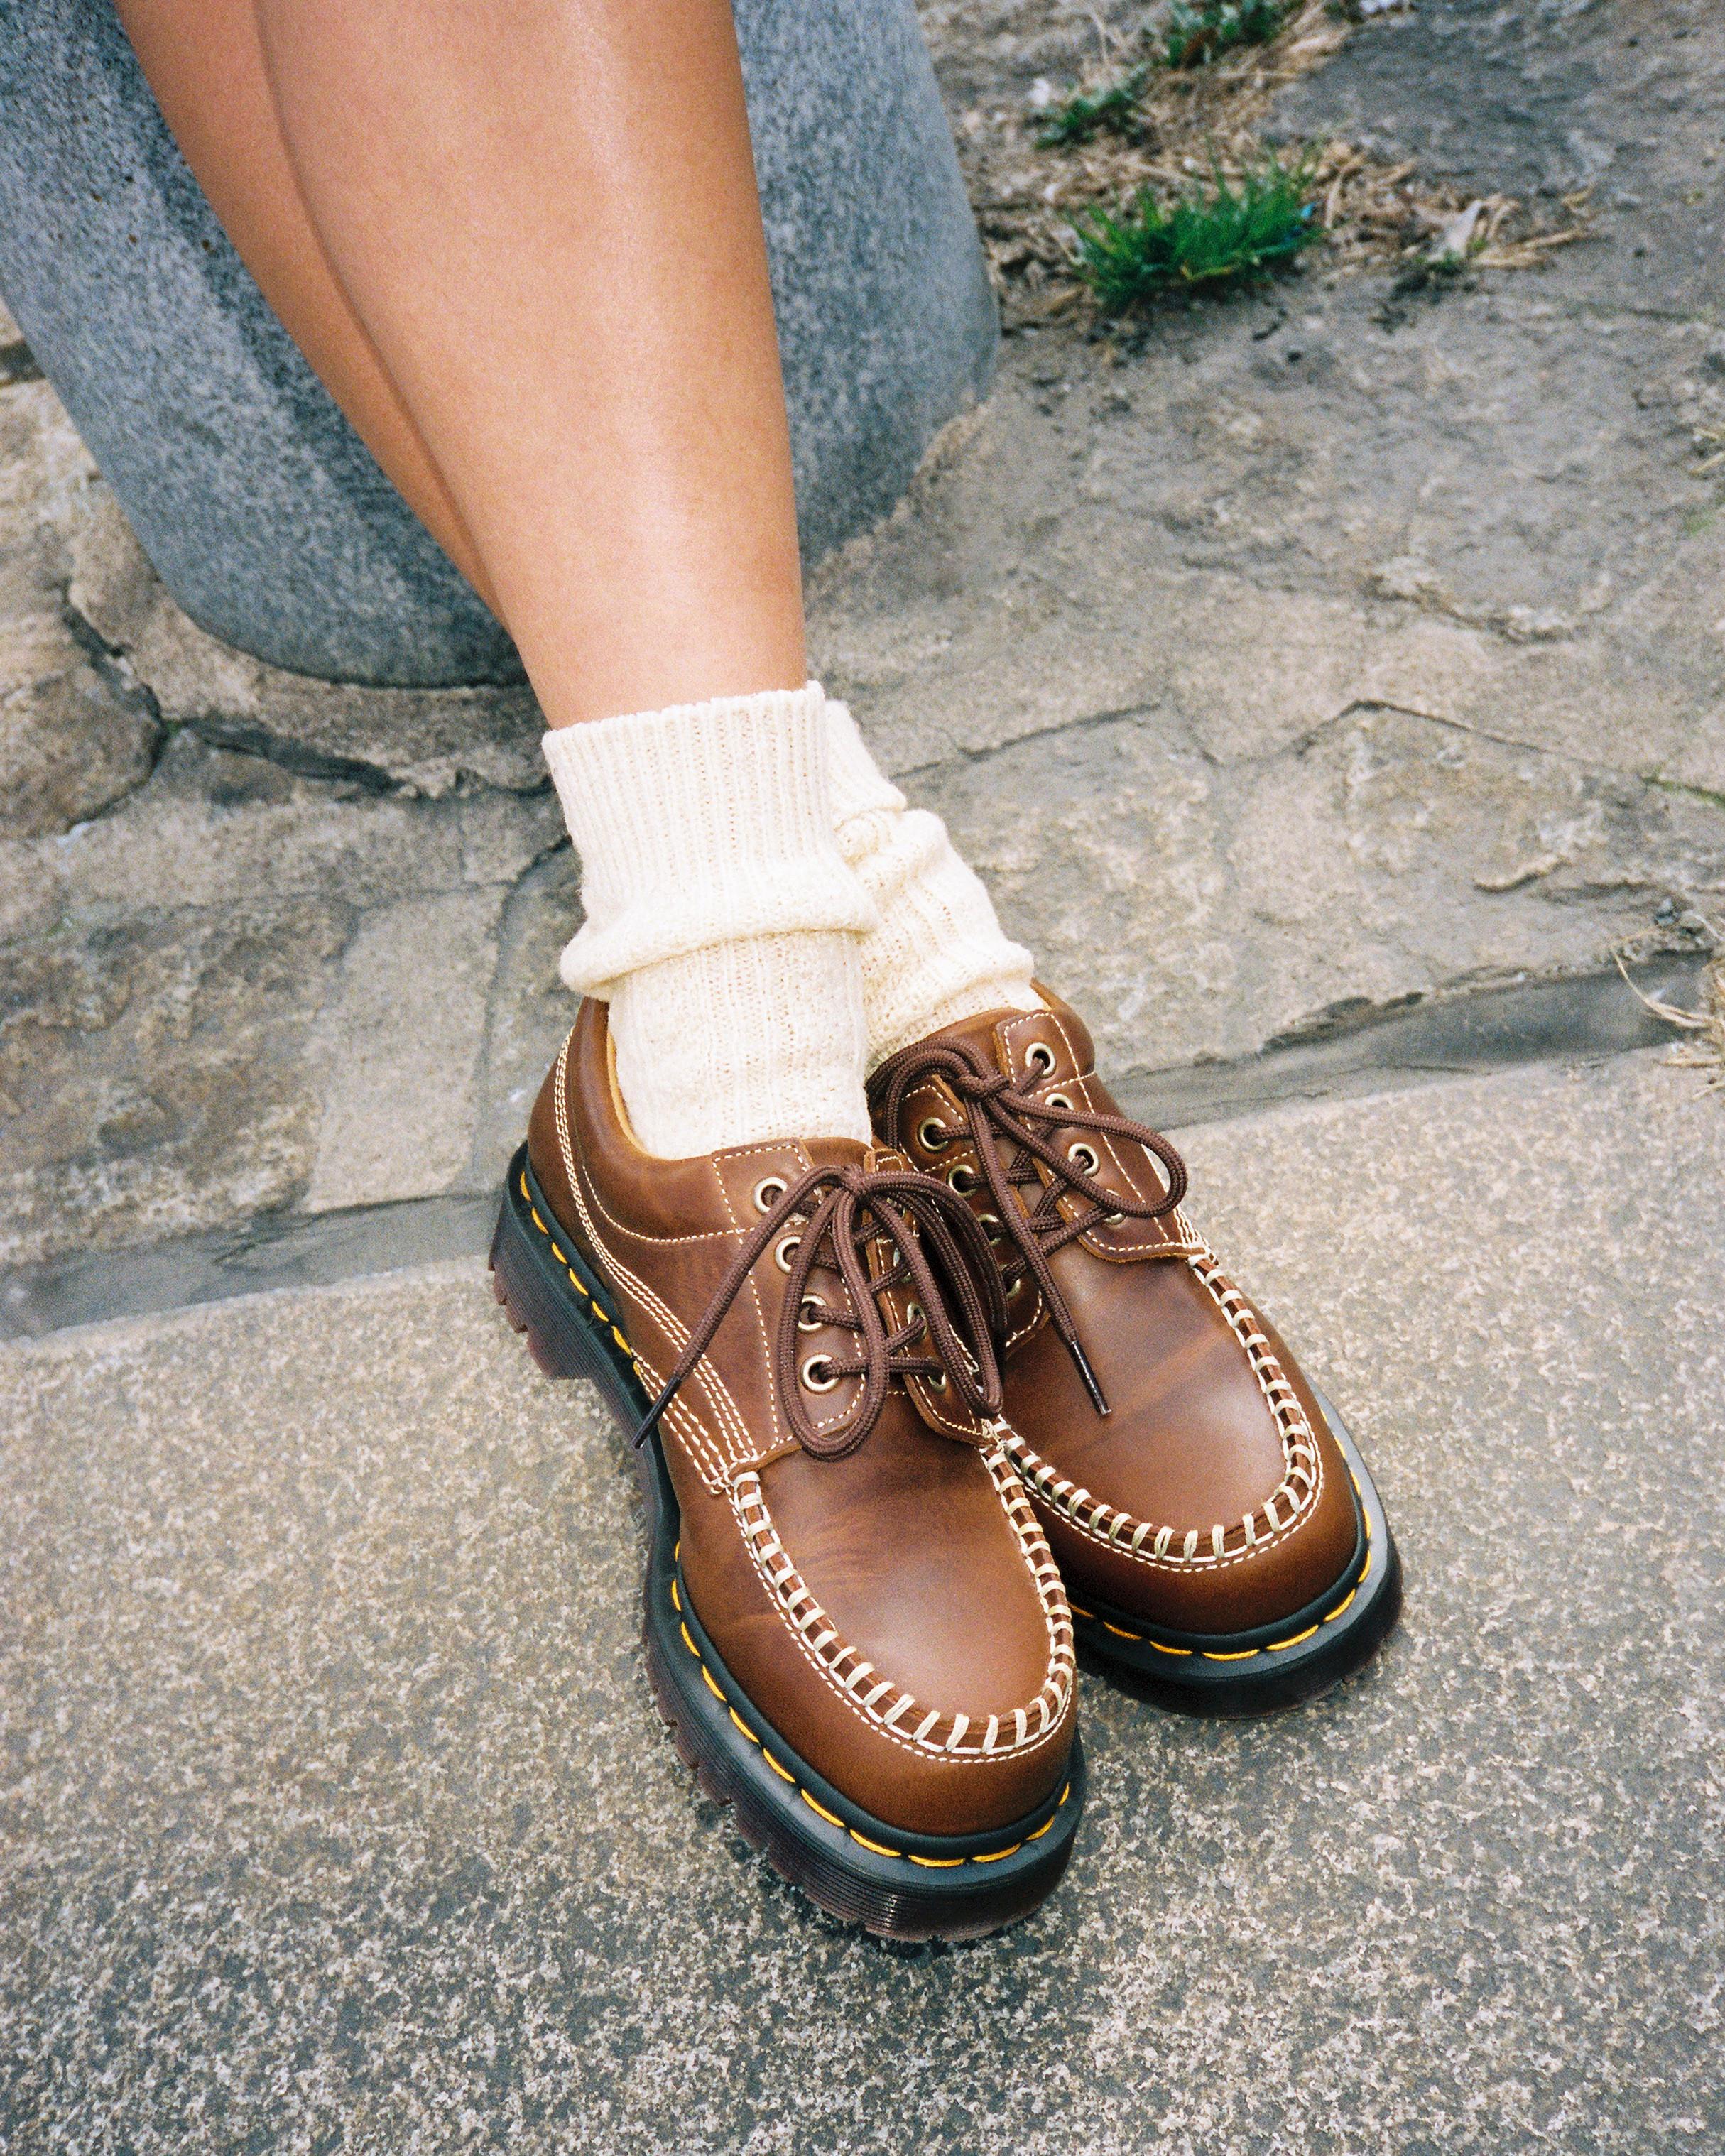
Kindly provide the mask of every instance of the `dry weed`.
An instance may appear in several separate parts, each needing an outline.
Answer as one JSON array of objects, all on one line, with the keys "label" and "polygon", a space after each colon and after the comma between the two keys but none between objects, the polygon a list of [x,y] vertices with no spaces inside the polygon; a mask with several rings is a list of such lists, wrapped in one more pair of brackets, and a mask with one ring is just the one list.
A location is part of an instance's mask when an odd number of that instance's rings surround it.
[{"label": "dry weed", "polygon": [[1725,1091],[1725,932],[1716,923],[1705,924],[1714,942],[1714,952],[1703,973],[1700,1007],[1692,1012],[1645,993],[1630,979],[1622,953],[1617,953],[1617,963],[1627,984],[1651,1014],[1690,1038],[1671,1050],[1664,1060],[1672,1067],[1702,1070],[1707,1073],[1702,1095]]},{"label": "dry weed", "polygon": [[[1042,143],[1059,101],[983,106],[962,116],[957,131],[961,159],[1008,326],[1051,318],[1085,305],[1085,292],[1074,272],[1073,213],[1096,205],[1116,208],[1147,185],[1167,197],[1215,170],[1232,182],[1262,166],[1266,150],[1259,133],[1276,90],[1331,57],[1356,29],[1320,0],[1304,0],[1269,44],[1237,49],[1209,64],[1187,69],[1147,68],[1129,127],[1102,127],[1081,144]],[[1413,164],[1393,165],[1343,142],[1317,146],[1311,176],[1328,267],[1343,272],[1394,264],[1409,271],[1459,264],[1499,270],[1530,269],[1588,233],[1584,198],[1565,201],[1566,224],[1543,230],[1522,203],[1499,193],[1481,199],[1419,181]],[[1142,68],[1147,49],[1096,18],[1096,59],[1084,80],[1060,90],[1096,95]],[[1460,249],[1450,244],[1466,223]]]}]

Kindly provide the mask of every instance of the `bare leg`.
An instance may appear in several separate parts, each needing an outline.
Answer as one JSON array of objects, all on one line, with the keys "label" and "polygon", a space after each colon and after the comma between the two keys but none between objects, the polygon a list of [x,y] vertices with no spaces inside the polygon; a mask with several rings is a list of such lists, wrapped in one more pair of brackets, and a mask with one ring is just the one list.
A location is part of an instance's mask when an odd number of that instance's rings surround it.
[{"label": "bare leg", "polygon": [[460,7],[412,0],[257,0],[257,21],[283,137],[324,254],[456,507],[552,723],[801,684],[806,675],[788,434],[734,31],[726,0],[667,0],[647,11],[620,0],[472,0]]},{"label": "bare leg", "polygon": [[281,321],[406,501],[495,611],[497,603],[480,558],[411,417],[335,276],[299,192],[282,138],[266,76],[252,0],[116,0],[117,11],[174,136],[232,241]]}]

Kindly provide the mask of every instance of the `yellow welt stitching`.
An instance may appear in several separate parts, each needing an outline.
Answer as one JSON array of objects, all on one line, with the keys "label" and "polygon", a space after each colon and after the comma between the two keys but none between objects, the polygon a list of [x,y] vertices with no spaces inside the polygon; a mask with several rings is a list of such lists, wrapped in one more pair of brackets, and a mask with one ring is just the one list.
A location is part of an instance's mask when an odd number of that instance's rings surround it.
[{"label": "yellow welt stitching", "polygon": [[709,1670],[703,1661],[701,1666],[702,1676],[709,1689],[716,1698],[725,1703],[725,1695],[712,1677]]},{"label": "yellow welt stitching", "polygon": [[[624,1351],[633,1355],[629,1344],[617,1330],[608,1313],[592,1294],[574,1269],[565,1263],[565,1269],[570,1281],[602,1322],[611,1324],[614,1334]],[[534,1224],[548,1241],[554,1241],[550,1229],[532,1204],[524,1172],[520,1179],[521,1195],[527,1204]]]},{"label": "yellow welt stitching", "polygon": [[626,1354],[633,1354],[629,1344],[623,1332],[613,1323],[611,1327],[613,1336],[620,1349]]},{"label": "yellow welt stitching", "polygon": [[798,1794],[805,1803],[820,1816],[836,1826],[843,1827],[845,1823],[798,1785]]},{"label": "yellow welt stitching", "polygon": [[999,1861],[1015,1853],[1024,1845],[1023,1842],[1017,1842],[999,1851],[973,1856],[969,1861],[973,1863],[984,1864]]},{"label": "yellow welt stitching", "polygon": [[1319,1625],[1316,1623],[1299,1634],[1281,1641],[1269,1644],[1267,1651],[1282,1651],[1313,1636],[1319,1629]]},{"label": "yellow welt stitching", "polygon": [[1063,1789],[1056,1810],[1064,1805],[1069,1797],[1071,1785],[1070,1780]]},{"label": "yellow welt stitching", "polygon": [[780,1778],[794,1785],[794,1777],[779,1763],[772,1753],[762,1745],[762,1755],[766,1762]]},{"label": "yellow welt stitching", "polygon": [[1371,1569],[1372,1558],[1368,1548],[1367,1558],[1356,1585],[1356,1593],[1360,1585],[1363,1585]]},{"label": "yellow welt stitching", "polygon": [[870,1851],[886,1856],[895,1858],[902,1857],[903,1852],[872,1840],[858,1832],[854,1828],[847,1830],[851,1839]]},{"label": "yellow welt stitching", "polygon": [[1069,1596],[1069,1607],[1074,1614],[1091,1621],[1096,1621],[1093,1613],[1076,1604],[1071,1603]]},{"label": "yellow welt stitching", "polygon": [[1055,1822],[1055,1819],[1053,1815],[1042,1827],[1034,1830],[1024,1838],[1027,1842],[1040,1839],[1051,1830]]},{"label": "yellow welt stitching", "polygon": [[955,1868],[965,1863],[968,1860],[962,1858],[946,1860],[931,1859],[909,1852],[909,1861],[925,1868]]},{"label": "yellow welt stitching", "polygon": [[1120,1637],[1136,1641],[1141,1640],[1143,1635],[1128,1630],[1105,1620],[1101,1620],[1105,1629]]},{"label": "yellow welt stitching", "polygon": [[684,1643],[691,1653],[699,1658],[699,1651],[693,1640],[686,1624],[680,1624],[680,1629]]},{"label": "yellow welt stitching", "polygon": [[1325,1623],[1333,1621],[1343,1614],[1355,1599],[1358,1591],[1358,1588],[1352,1591],[1322,1620]]},{"label": "yellow welt stitching", "polygon": [[752,1743],[759,1743],[760,1740],[752,1732],[737,1713],[734,1708],[729,1708],[730,1717],[740,1732]]},{"label": "yellow welt stitching", "polygon": [[1194,1650],[1168,1645],[1153,1639],[1148,1642],[1157,1650],[1170,1656],[1190,1656]]},{"label": "yellow welt stitching", "polygon": [[680,1611],[682,1606],[676,1581],[673,1576],[670,1583],[670,1594],[673,1606]]},{"label": "yellow welt stitching", "polygon": [[1251,1650],[1225,1652],[1216,1652],[1209,1650],[1201,1650],[1204,1658],[1215,1661],[1225,1662],[1253,1658],[1260,1650]]}]

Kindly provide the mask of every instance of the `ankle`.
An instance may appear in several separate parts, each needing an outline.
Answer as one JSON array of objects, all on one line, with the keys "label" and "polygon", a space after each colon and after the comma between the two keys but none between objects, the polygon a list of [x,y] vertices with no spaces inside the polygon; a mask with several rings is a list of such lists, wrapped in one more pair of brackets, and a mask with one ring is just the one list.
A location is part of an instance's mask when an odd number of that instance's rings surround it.
[{"label": "ankle", "polygon": [[1033,962],[1028,951],[1005,937],[986,888],[957,852],[941,819],[927,810],[912,808],[871,757],[847,708],[829,700],[826,712],[838,845],[880,917],[880,926],[861,939],[861,966],[871,1066],[932,1032],[998,1008],[1030,1012],[1043,1006],[1032,983]]},{"label": "ankle", "polygon": [[608,1007],[618,1082],[638,1142],[649,1154],[679,1159],[739,1145],[807,1137],[842,1137],[867,1142],[870,1123],[864,1087],[867,1050],[856,937],[819,930],[765,936],[712,945],[634,970],[617,983]]},{"label": "ankle", "polygon": [[582,863],[587,921],[562,956],[566,983],[610,1001],[622,1095],[648,1150],[680,1158],[769,1136],[867,1135],[862,1082],[865,1040],[857,944],[875,912],[834,836],[823,697],[813,685],[585,723],[547,736],[545,751]]}]

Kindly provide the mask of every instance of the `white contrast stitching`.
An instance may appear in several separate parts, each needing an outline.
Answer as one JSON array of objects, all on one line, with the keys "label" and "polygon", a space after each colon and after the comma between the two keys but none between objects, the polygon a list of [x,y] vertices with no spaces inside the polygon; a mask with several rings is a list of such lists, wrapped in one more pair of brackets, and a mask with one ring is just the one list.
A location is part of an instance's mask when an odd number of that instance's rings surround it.
[{"label": "white contrast stitching", "polygon": [[[776,1570],[766,1560],[767,1544],[783,1553],[761,1490],[759,1472],[751,1469],[736,1476],[730,1486],[732,1507],[758,1576],[778,1608],[797,1645],[849,1709],[903,1748],[945,1763],[1007,1758],[1035,1749],[1057,1732],[1074,1685],[1076,1665],[1071,1617],[1054,1560],[1017,1476],[1007,1460],[1003,1442],[982,1456],[1036,1585],[1050,1645],[1049,1661],[1042,1686],[1029,1707],[1012,1710],[1016,1735],[1004,1746],[999,1742],[997,1716],[978,1736],[968,1717],[928,1708],[908,1735],[895,1727],[918,1702],[884,1676],[860,1699],[854,1688],[862,1676],[880,1676],[872,1665],[862,1663],[846,1676],[844,1665],[860,1657],[839,1634],[788,1557]],[[812,1642],[808,1635],[817,1625],[825,1628]],[[950,1724],[944,1739],[937,1733],[944,1721]]]},{"label": "white contrast stitching", "polygon": [[[1206,1548],[1199,1551],[1200,1530],[1184,1530],[1178,1553],[1170,1550],[1178,1529],[1143,1522],[1096,1498],[1037,1454],[1014,1430],[1004,1447],[1037,1495],[1079,1532],[1149,1568],[1168,1570],[1218,1570],[1268,1549],[1300,1527],[1316,1506],[1323,1487],[1323,1458],[1303,1409],[1243,1293],[1224,1276],[1214,1254],[1207,1248],[1186,1261],[1218,1305],[1246,1356],[1282,1440],[1284,1479],[1262,1503],[1236,1522],[1212,1524]],[[1148,1556],[1141,1546],[1153,1532],[1155,1538]],[[1268,1522],[1267,1536],[1257,1529],[1259,1515]]]}]

